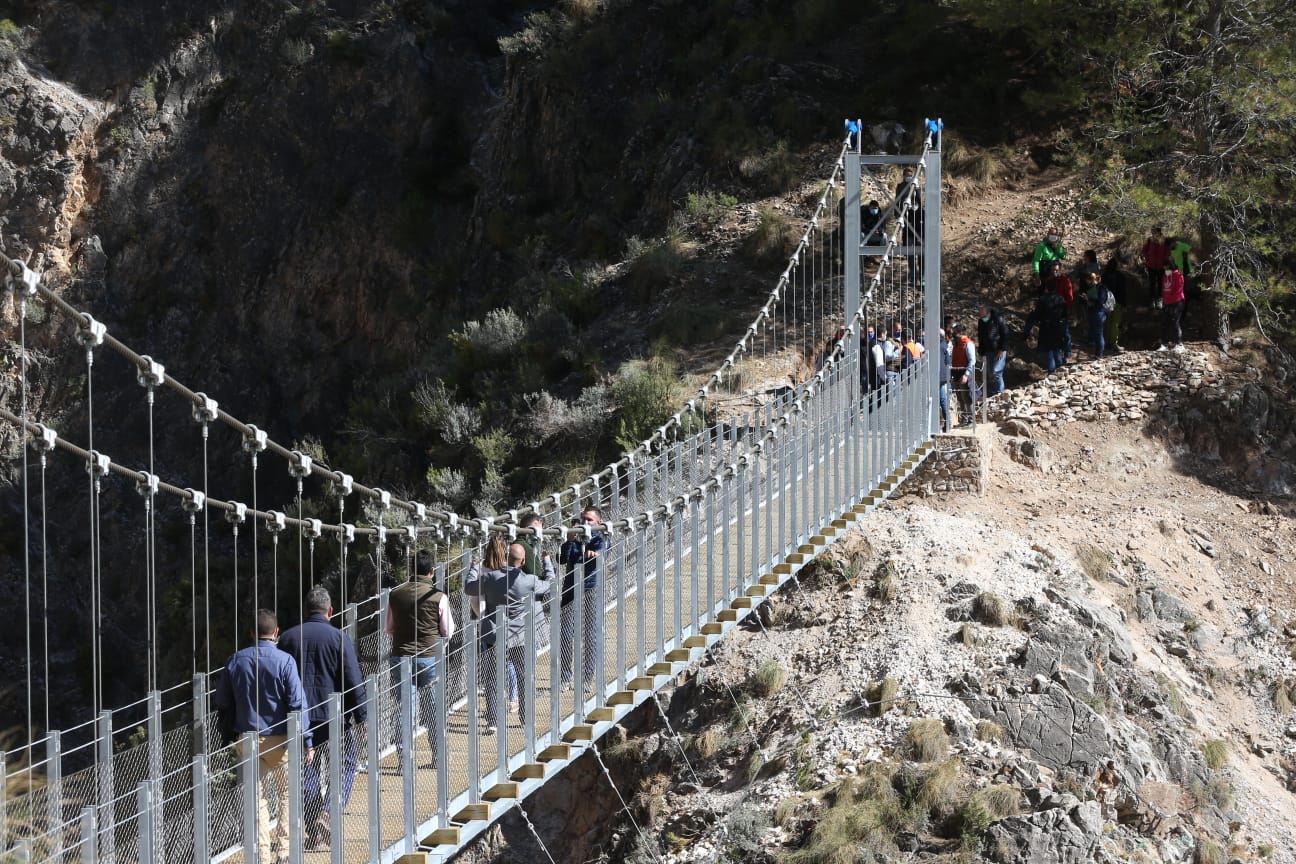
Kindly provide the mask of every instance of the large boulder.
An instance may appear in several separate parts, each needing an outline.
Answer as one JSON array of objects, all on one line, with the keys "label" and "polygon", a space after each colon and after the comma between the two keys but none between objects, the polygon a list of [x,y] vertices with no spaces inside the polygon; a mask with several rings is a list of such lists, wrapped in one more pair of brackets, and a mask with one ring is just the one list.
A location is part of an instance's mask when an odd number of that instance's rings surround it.
[{"label": "large boulder", "polygon": [[994,823],[987,833],[983,852],[992,861],[1002,864],[1038,864],[1043,861],[1052,864],[1089,864],[1114,860],[1101,848],[1103,822],[1097,802],[1080,802],[1072,796],[1062,796],[1055,807],[1025,815],[1005,818]]}]

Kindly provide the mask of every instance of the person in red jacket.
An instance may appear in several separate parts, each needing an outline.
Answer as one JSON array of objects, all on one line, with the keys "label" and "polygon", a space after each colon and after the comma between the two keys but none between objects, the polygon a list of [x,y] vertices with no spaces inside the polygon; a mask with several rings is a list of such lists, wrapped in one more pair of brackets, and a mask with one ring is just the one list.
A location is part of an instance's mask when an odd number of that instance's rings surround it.
[{"label": "person in red jacket", "polygon": [[1142,259],[1146,271],[1149,302],[1154,305],[1160,298],[1160,291],[1165,262],[1169,256],[1169,245],[1163,234],[1163,226],[1157,225],[1152,230],[1152,234],[1144,243],[1142,249]]},{"label": "person in red jacket", "polygon": [[1163,264],[1163,273],[1161,281],[1162,321],[1162,341],[1157,350],[1166,351],[1169,344],[1172,351],[1183,352],[1181,321],[1186,299],[1184,276],[1173,259],[1168,257]]},{"label": "person in red jacket", "polygon": [[1044,285],[1044,292],[1057,294],[1065,300],[1067,313],[1066,321],[1064,353],[1065,361],[1070,361],[1072,350],[1072,328],[1071,321],[1075,298],[1074,286],[1071,279],[1064,273],[1062,261],[1054,261],[1050,263],[1051,271]]}]

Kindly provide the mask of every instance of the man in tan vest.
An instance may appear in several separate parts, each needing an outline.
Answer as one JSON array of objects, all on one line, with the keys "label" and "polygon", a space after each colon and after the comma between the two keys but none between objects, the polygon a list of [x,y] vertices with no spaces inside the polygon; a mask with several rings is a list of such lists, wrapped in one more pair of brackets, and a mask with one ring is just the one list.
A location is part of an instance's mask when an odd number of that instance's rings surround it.
[{"label": "man in tan vest", "polygon": [[[414,575],[406,582],[391,590],[389,595],[386,631],[391,637],[391,652],[389,663],[395,673],[403,657],[412,657],[413,684],[416,689],[421,723],[426,728],[434,766],[437,756],[434,737],[436,704],[433,684],[436,673],[435,645],[438,639],[447,639],[454,635],[455,625],[447,596],[436,588],[433,580],[435,564],[431,550],[421,550],[416,553]],[[401,692],[398,685],[396,692],[398,700]]]}]

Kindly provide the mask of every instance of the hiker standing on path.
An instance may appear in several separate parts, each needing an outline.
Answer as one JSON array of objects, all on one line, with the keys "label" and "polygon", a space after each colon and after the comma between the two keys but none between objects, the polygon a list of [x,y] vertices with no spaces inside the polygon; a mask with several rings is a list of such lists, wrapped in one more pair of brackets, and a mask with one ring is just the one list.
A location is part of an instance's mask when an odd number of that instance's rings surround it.
[{"label": "hiker standing on path", "polygon": [[1169,254],[1169,249],[1163,233],[1163,226],[1157,225],[1153,227],[1151,236],[1144,242],[1141,252],[1146,274],[1147,297],[1150,306],[1158,306],[1161,295],[1161,281],[1163,274],[1165,261]]},{"label": "hiker standing on path", "polygon": [[1162,339],[1157,351],[1166,351],[1168,346],[1175,352],[1183,352],[1181,322],[1185,304],[1185,285],[1184,276],[1173,258],[1168,258],[1164,263],[1161,287],[1162,317]]},{"label": "hiker standing on path", "polygon": [[1008,329],[999,311],[983,303],[979,309],[977,346],[989,374],[987,397],[996,395],[1005,389],[1003,374],[1006,367],[1008,341]]},{"label": "hiker standing on path", "polygon": [[1066,257],[1066,251],[1062,243],[1061,231],[1055,226],[1049,226],[1045,238],[1036,246],[1032,260],[1032,271],[1036,285],[1042,285],[1044,280],[1053,271],[1047,266],[1053,262],[1063,261]]}]

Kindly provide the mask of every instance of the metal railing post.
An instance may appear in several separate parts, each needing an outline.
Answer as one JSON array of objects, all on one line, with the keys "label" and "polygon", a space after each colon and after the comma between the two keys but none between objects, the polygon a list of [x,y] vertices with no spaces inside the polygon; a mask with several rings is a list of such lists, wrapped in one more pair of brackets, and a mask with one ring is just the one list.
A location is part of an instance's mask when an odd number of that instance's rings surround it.
[{"label": "metal railing post", "polygon": [[466,656],[467,756],[467,767],[468,789],[471,802],[478,802],[480,795],[480,780],[479,759],[480,733],[478,689],[480,685],[478,631],[479,621],[470,618],[465,621],[463,632],[463,650]]},{"label": "metal railing post", "polygon": [[[157,689],[149,692],[147,699],[148,708],[147,731],[148,779],[155,784],[155,790],[160,790],[163,771],[161,701],[161,693]],[[150,824],[154,830],[160,829],[157,819]]]},{"label": "metal railing post", "polygon": [[[81,864],[97,864],[97,846],[98,830],[95,806],[82,807],[80,819],[80,858]],[[196,859],[195,861],[208,859]]]},{"label": "metal railing post", "polygon": [[[449,711],[447,688],[448,661],[445,640],[436,639],[434,651],[437,672],[434,682],[434,688],[436,708],[433,719],[435,730],[429,730],[429,735],[433,736],[432,754],[436,769],[437,809],[440,819],[440,827],[449,827],[449,757],[447,739],[447,718]],[[470,698],[475,701],[475,684]]]},{"label": "metal railing post", "polygon": [[[655,631],[656,637],[654,655],[655,660],[660,662],[664,659],[666,642],[665,619],[665,577],[665,545],[668,515],[654,524],[655,567],[656,571],[655,582]],[[669,513],[669,501],[667,512]]]},{"label": "metal railing post", "polygon": [[[616,660],[615,664],[616,676],[616,689],[623,692],[626,688],[626,668],[627,633],[626,608],[627,598],[626,583],[628,536],[616,544],[617,548],[614,592],[616,611]],[[528,753],[528,762],[532,761]]]},{"label": "metal railing post", "polygon": [[154,864],[158,861],[157,852],[154,800],[154,781],[147,779],[142,781],[137,788],[137,816],[139,861]]},{"label": "metal railing post", "polygon": [[525,599],[526,605],[524,615],[524,651],[522,676],[524,680],[519,682],[520,691],[520,716],[523,728],[525,763],[530,764],[535,762],[535,725],[537,662],[537,623],[536,618],[537,602],[533,595]]},{"label": "metal railing post", "polygon": [[111,711],[102,710],[97,720],[96,737],[97,789],[96,793],[100,815],[98,828],[100,833],[99,850],[104,860],[110,862],[115,860],[115,842],[114,791],[115,787],[112,740],[113,720]]},{"label": "metal railing post", "polygon": [[[304,770],[303,733],[303,716],[301,711],[293,711],[288,714],[286,728],[288,800],[288,813],[279,813],[279,819],[288,819],[289,831],[289,848],[287,852],[290,864],[301,864],[303,849],[301,829],[304,823],[303,812],[303,774]],[[318,762],[312,768],[318,773]],[[316,750],[315,758],[319,758],[321,754]],[[283,849],[278,854],[283,855]]]},{"label": "metal railing post", "polygon": [[9,848],[8,836],[7,801],[8,784],[7,763],[7,755],[5,749],[0,747],[0,853]]},{"label": "metal railing post", "polygon": [[646,569],[648,552],[647,538],[653,524],[648,520],[637,533],[638,545],[635,557],[635,633],[634,672],[636,676],[642,676],[646,667],[647,633],[646,605],[647,599]]},{"label": "metal railing post", "polygon": [[[329,734],[327,752],[329,784],[329,802],[330,847],[332,864],[342,864],[346,838],[345,833],[345,821],[343,817],[344,765],[349,756],[345,732],[343,709],[343,695],[339,692],[334,692],[328,698],[328,726]],[[302,823],[296,818],[293,824],[294,828]],[[293,843],[295,848],[300,842],[300,836]],[[317,747],[316,759],[321,755]],[[298,864],[294,857],[293,864]],[[432,729],[427,734],[432,735]]]},{"label": "metal railing post", "polygon": [[417,708],[418,695],[413,676],[413,657],[401,656],[399,668],[400,672],[401,703],[399,734],[400,745],[398,752],[402,781],[403,828],[404,852],[409,853],[415,852],[414,830],[415,826],[414,747],[414,718]]},{"label": "metal railing post", "polygon": [[240,775],[242,786],[242,816],[244,859],[249,864],[259,864],[262,851],[269,857],[269,850],[259,850],[258,815],[258,805],[260,793],[258,784],[259,764],[259,737],[256,732],[249,731],[242,736]]},{"label": "metal railing post", "polygon": [[378,731],[382,724],[381,697],[382,691],[377,673],[368,676],[365,683],[367,714],[365,742],[366,746],[368,809],[368,860],[373,861],[379,860],[382,848],[381,819],[381,751]]},{"label": "metal railing post", "polygon": [[509,711],[507,639],[508,635],[508,622],[506,605],[502,604],[494,610],[495,641],[493,655],[495,677],[494,700],[494,717],[497,728],[496,735],[497,776],[501,783],[507,773]]},{"label": "metal railing post", "polygon": [[[46,738],[46,788],[48,808],[48,817],[52,826],[63,826],[63,772],[61,738],[61,731],[54,730],[49,732]],[[56,860],[61,856],[63,849],[63,831],[57,831],[53,833],[50,853]]]},{"label": "metal railing post", "polygon": [[[701,513],[699,497],[690,490],[689,497],[689,510],[691,518],[691,541],[689,574],[690,580],[690,594],[687,630],[692,634],[697,634],[705,616],[699,616],[698,611],[701,597],[700,592],[700,533]],[[708,550],[712,544],[708,543]]]},{"label": "metal railing post", "polygon": [[580,722],[584,716],[585,691],[584,648],[586,634],[584,633],[585,607],[590,601],[586,595],[585,582],[587,575],[588,561],[583,561],[575,566],[571,608],[571,614],[568,619],[569,635],[567,641],[571,651],[570,662],[571,683],[574,694],[574,703],[573,712],[575,721]]},{"label": "metal railing post", "polygon": [[194,862],[206,861],[211,859],[210,839],[209,792],[207,781],[208,737],[208,677],[206,673],[199,673],[193,676],[192,686],[193,722],[193,750],[194,756],[191,766],[193,820]]},{"label": "metal railing post", "polygon": [[555,580],[556,584],[551,588],[550,598],[549,637],[549,697],[550,727],[545,739],[546,745],[559,743],[561,736],[561,678],[562,674],[561,641],[561,630],[563,622],[562,595],[562,576]]}]

